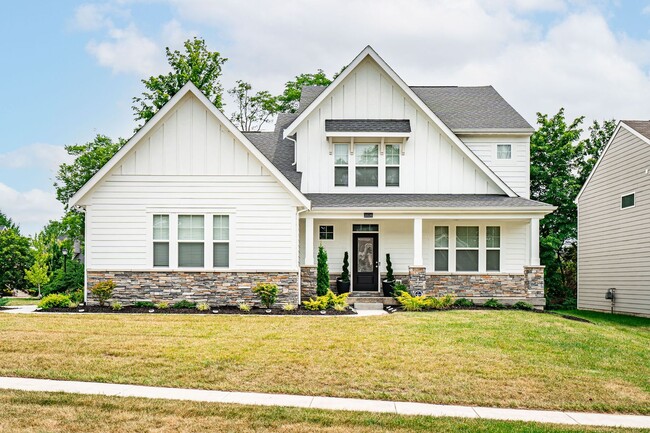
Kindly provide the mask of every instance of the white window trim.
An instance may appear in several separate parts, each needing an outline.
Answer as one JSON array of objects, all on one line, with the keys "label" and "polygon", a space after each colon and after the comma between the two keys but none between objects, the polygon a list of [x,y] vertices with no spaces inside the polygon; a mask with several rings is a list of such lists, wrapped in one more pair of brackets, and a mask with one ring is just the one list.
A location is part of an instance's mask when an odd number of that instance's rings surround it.
[{"label": "white window trim", "polygon": [[[401,165],[402,160],[401,155],[402,144],[398,143],[394,143],[390,142],[391,143],[385,143],[383,147],[384,161],[383,167],[384,173],[384,181],[383,185],[387,188],[392,189],[400,187],[402,182],[401,175],[402,174]],[[398,168],[398,175],[399,173],[398,181],[398,185],[390,185],[390,186],[386,184],[386,172],[388,167],[394,167]],[[397,152],[397,156],[399,160],[399,164],[388,164],[387,160],[388,156],[386,150],[386,146],[390,146],[389,145],[394,147],[396,146],[398,150]]]},{"label": "white window trim", "polygon": [[[171,266],[171,258],[172,240],[171,242],[172,220],[170,213],[152,213],[150,216],[150,226],[149,231],[148,242],[151,248],[151,253],[149,258],[149,262],[152,268],[157,269],[169,269]],[[154,231],[154,225],[153,221],[156,216],[168,216],[168,235],[166,240],[158,239],[154,239],[153,233]],[[154,260],[154,243],[168,243],[168,266],[156,266]]]},{"label": "white window trim", "polygon": [[[501,273],[502,267],[502,256],[503,258],[502,249],[502,234],[503,230],[501,225],[490,224],[485,226],[485,259],[486,273]],[[499,247],[487,247],[487,227],[499,227]],[[487,270],[487,251],[499,251],[499,270]]]},{"label": "white window trim", "polygon": [[[210,252],[206,251],[206,258],[209,254],[209,259],[208,263],[210,268],[217,270],[226,270],[232,268],[232,256],[233,258],[232,249],[232,215],[227,213],[212,213],[208,219],[210,220],[209,222],[210,228],[209,232],[210,240],[209,251]],[[214,216],[228,216],[228,240],[214,240]],[[218,267],[214,266],[214,251],[213,247],[215,243],[228,244],[228,267]]]},{"label": "white window trim", "polygon": [[[434,248],[433,259],[433,273],[449,273],[451,268],[450,265],[451,259],[450,255],[451,247],[451,241],[450,236],[451,232],[451,228],[449,225],[435,224],[433,230],[433,244]],[[447,271],[440,271],[436,270],[436,254],[435,254],[438,250],[442,251],[447,250]],[[437,247],[436,244],[436,231],[435,233],[437,227],[447,227],[447,237],[448,235],[447,243],[447,247]]]},{"label": "white window trim", "polygon": [[[478,230],[478,247],[457,247],[457,239],[456,235],[453,240],[454,248],[454,256],[456,256],[456,252],[461,251],[477,251],[477,255],[478,259],[477,264],[477,271],[461,271],[457,270],[457,266],[454,267],[454,273],[477,273],[475,274],[481,273],[481,271],[485,269],[485,264],[482,265],[482,261],[481,259],[483,255],[481,252],[484,248],[485,244],[484,245],[485,240],[484,236],[481,236],[484,231],[484,226],[468,223],[455,226],[455,234],[458,227],[476,227]],[[482,242],[482,238],[483,240],[483,245]]]},{"label": "white window trim", "polygon": [[[351,143],[347,142],[348,143],[333,143],[333,168],[334,166],[333,173],[333,183],[335,188],[350,188],[351,178],[350,174],[352,165],[350,160],[354,160],[353,156],[350,152]],[[347,145],[347,150],[348,162],[346,165],[336,164],[336,145]],[[336,185],[336,177],[335,173],[337,167],[343,167],[347,168],[348,172],[348,180],[347,185]]]},{"label": "white window trim", "polygon": [[[319,224],[318,227],[317,235],[319,242],[323,242],[323,241],[327,242],[331,242],[335,240],[335,228],[334,224]],[[320,234],[320,228],[322,227],[332,227],[332,239],[321,239]]]},{"label": "white window trim", "polygon": [[[405,145],[404,141],[400,142],[388,137],[380,137],[372,136],[378,141],[366,142],[355,142],[354,137],[348,138],[348,141],[342,142],[332,142],[332,147],[331,158],[332,163],[331,168],[331,185],[337,190],[349,189],[359,193],[368,192],[375,192],[379,190],[398,191],[402,186],[403,181],[402,174],[402,167]],[[378,161],[377,165],[362,165],[358,166],[356,163],[356,152],[355,145],[378,145]],[[376,167],[378,171],[378,181],[377,186],[356,186],[356,171],[357,167]],[[386,145],[394,145],[399,147],[399,165],[386,165],[385,151]],[[335,146],[338,144],[348,144],[348,165],[346,166],[335,164],[336,160]],[[399,186],[386,186],[386,167],[399,167]],[[348,167],[348,186],[343,186],[335,185],[335,167]]]},{"label": "white window trim", "polygon": [[[636,195],[635,191],[633,191],[621,195],[619,200],[619,204],[620,210],[624,210],[631,209],[635,207],[636,207]],[[634,203],[632,206],[624,207],[623,206],[623,202],[622,204],[623,197],[630,196],[628,195],[632,195],[634,199]]]},{"label": "white window trim", "polygon": [[[181,209],[154,208],[147,209],[147,263],[151,264],[147,269],[153,271],[180,271],[184,272],[211,271],[225,272],[238,270],[236,260],[235,248],[236,232],[236,214],[233,208],[215,209],[185,207]],[[204,267],[178,267],[178,215],[204,215]],[[213,215],[229,215],[229,268],[214,268],[213,263],[213,251],[212,246],[214,242],[212,228],[213,228]],[[170,230],[169,235],[169,267],[153,267],[153,215],[164,215],[169,215]],[[184,243],[193,241],[180,241]]]},{"label": "white window trim", "polygon": [[[374,191],[381,187],[385,182],[385,173],[382,173],[382,154],[383,150],[380,142],[369,142],[367,143],[354,143],[354,156],[351,161],[353,169],[352,172],[353,176],[352,182],[350,182],[350,171],[349,174],[349,184],[352,183],[353,187],[357,188],[356,179],[356,171],[358,167],[363,168],[377,168],[377,186],[359,186],[358,188],[370,190]],[[363,146],[368,145],[377,146],[377,164],[373,165],[358,165],[356,160],[357,154],[356,146]]]}]

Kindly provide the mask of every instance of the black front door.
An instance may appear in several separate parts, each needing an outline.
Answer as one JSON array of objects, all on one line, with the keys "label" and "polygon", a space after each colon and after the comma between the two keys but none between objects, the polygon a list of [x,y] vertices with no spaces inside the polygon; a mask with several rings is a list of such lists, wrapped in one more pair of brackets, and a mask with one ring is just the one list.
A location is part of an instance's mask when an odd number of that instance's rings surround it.
[{"label": "black front door", "polygon": [[378,291],[378,233],[353,233],[353,280],[352,289],[355,291]]}]

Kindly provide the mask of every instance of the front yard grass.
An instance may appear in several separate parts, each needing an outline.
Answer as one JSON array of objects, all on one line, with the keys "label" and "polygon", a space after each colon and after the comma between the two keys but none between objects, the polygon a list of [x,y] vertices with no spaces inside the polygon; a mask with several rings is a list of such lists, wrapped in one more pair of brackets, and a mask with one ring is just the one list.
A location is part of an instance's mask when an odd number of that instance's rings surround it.
[{"label": "front yard grass", "polygon": [[650,319],[644,327],[598,321],[593,324],[567,320],[555,315],[515,311],[491,311],[481,310],[426,313],[401,313],[388,316],[357,317],[170,316],[150,315],[64,315],[49,313],[25,315],[0,314],[0,375],[240,391],[319,395],[450,404],[650,414]]},{"label": "front yard grass", "polygon": [[535,423],[493,421],[489,420],[408,416],[292,408],[247,406],[179,401],[173,401],[36,392],[0,391],[0,431],[8,433],[53,432],[80,433],[140,432],[153,431],[158,433],[175,432],[277,432],[296,433],[300,432],[329,433],[355,432],[364,433],[395,432],[447,432],[508,433],[633,432],[641,430],[552,425]]},{"label": "front yard grass", "polygon": [[36,305],[39,303],[40,299],[36,298],[27,298],[9,297],[8,300],[7,306],[19,306],[32,305]]}]

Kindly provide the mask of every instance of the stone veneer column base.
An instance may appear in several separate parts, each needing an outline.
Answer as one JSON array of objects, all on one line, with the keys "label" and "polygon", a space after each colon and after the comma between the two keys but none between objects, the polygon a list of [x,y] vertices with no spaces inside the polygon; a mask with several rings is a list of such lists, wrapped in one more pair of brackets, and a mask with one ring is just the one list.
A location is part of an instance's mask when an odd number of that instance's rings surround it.
[{"label": "stone veneer column base", "polygon": [[300,273],[301,277],[300,284],[301,299],[304,301],[317,296],[317,267],[314,265],[302,265]]},{"label": "stone veneer column base", "polygon": [[[166,301],[172,303],[182,300],[199,303],[206,302],[212,306],[232,306],[244,303],[261,307],[259,297],[252,292],[252,288],[259,283],[275,283],[278,287],[278,297],[277,304],[281,306],[288,303],[297,304],[299,291],[298,284],[298,272],[200,272],[178,271],[87,271],[88,288],[102,281],[113,280],[117,285],[109,302],[118,301],[126,305],[131,304],[136,301],[148,301],[155,302]],[[97,304],[89,290],[88,295],[88,304]]]},{"label": "stone veneer column base", "polygon": [[426,291],[426,281],[427,283],[426,267],[422,266],[409,266],[409,292],[413,293],[420,291],[424,294]]}]

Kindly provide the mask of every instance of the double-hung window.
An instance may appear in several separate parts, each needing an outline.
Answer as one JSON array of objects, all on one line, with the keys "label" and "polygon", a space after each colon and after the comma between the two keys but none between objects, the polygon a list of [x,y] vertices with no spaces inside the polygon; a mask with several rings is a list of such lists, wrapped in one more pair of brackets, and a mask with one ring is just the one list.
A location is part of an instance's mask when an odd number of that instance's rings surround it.
[{"label": "double-hung window", "polygon": [[153,215],[153,267],[169,267],[169,215]]},{"label": "double-hung window", "polygon": [[500,226],[486,226],[486,271],[499,272],[500,270]]},{"label": "double-hung window", "polygon": [[229,247],[230,231],[229,227],[230,219],[228,215],[213,215],[213,266],[216,268],[225,268],[229,267],[229,253],[230,249]]},{"label": "double-hung window", "polygon": [[335,145],[335,160],[334,164],[335,166],[334,170],[335,186],[348,186],[348,166],[349,160],[348,143],[339,143]]},{"label": "double-hung window", "polygon": [[356,187],[364,187],[368,186],[373,187],[378,187],[378,172],[379,158],[378,151],[379,145],[375,144],[357,144],[355,147],[355,152],[356,156],[355,161],[356,165],[355,172]]},{"label": "double-hung window", "polygon": [[449,270],[449,226],[436,226],[435,229],[434,254],[434,270],[436,271],[445,272]]},{"label": "double-hung window", "polygon": [[204,219],[204,215],[178,215],[178,267],[205,267],[204,252],[204,242],[205,238]]},{"label": "double-hung window", "polygon": [[479,228],[476,226],[456,226],[456,272],[478,272],[479,266]]},{"label": "double-hung window", "polygon": [[400,182],[400,170],[399,166],[400,162],[400,148],[398,144],[386,144],[385,153],[385,177],[386,187],[399,186]]}]

